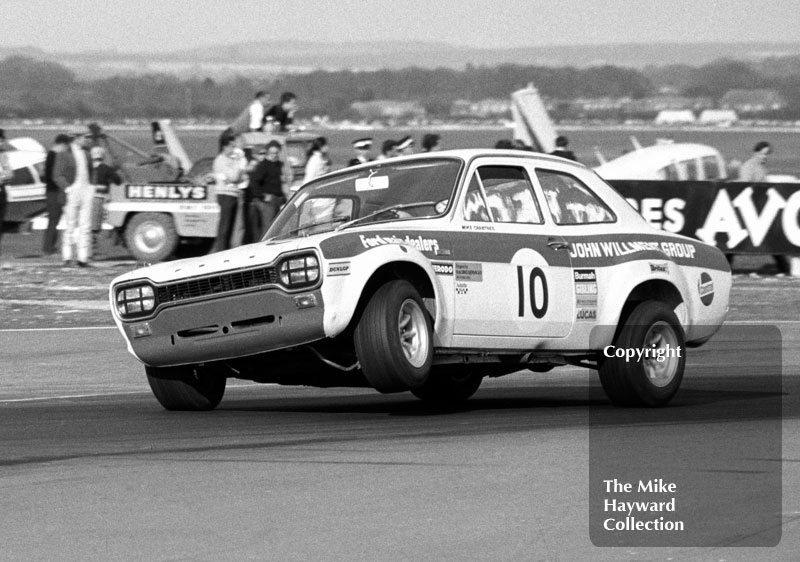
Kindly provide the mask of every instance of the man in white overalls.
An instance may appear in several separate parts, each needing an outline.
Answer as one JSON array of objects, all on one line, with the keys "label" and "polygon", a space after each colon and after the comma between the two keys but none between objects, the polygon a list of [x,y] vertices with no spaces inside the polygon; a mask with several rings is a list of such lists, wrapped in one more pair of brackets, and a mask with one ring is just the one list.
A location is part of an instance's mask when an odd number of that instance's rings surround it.
[{"label": "man in white overalls", "polygon": [[66,202],[64,212],[66,227],[62,248],[62,257],[66,265],[71,265],[76,255],[78,267],[88,267],[92,246],[91,230],[93,201],[95,188],[90,181],[90,160],[86,150],[91,142],[87,132],[72,132],[75,136],[68,149],[58,154],[54,166],[54,181],[66,192]]}]

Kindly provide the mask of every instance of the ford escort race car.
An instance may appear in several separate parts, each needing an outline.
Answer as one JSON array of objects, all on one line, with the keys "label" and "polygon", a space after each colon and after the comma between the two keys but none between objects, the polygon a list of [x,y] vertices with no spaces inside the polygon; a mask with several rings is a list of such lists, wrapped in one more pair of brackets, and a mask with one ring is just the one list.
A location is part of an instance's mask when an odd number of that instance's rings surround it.
[{"label": "ford escort race car", "polygon": [[207,256],[154,265],[117,277],[109,287],[113,315],[131,353],[144,363],[147,379],[158,401],[167,409],[186,410],[213,409],[221,401],[228,378],[311,386],[370,386],[384,393],[406,391],[432,403],[468,399],[484,379],[527,369],[538,373],[560,365],[577,365],[597,369],[605,392],[615,405],[663,406],[673,398],[683,378],[686,348],[703,344],[718,330],[727,312],[731,278],[729,264],[718,248],[652,228],[601,178],[582,165],[556,157],[522,151],[458,150],[372,162],[322,176],[306,185],[288,202],[260,242]]}]

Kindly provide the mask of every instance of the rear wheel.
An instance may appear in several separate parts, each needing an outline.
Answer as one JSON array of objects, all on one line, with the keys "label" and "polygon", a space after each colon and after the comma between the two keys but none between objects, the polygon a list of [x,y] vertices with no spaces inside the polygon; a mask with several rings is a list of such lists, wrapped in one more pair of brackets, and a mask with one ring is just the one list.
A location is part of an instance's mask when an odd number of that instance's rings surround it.
[{"label": "rear wheel", "polygon": [[371,297],[362,314],[355,331],[354,343],[363,374],[371,385],[381,393],[398,392],[422,387],[429,375],[433,357],[432,322],[417,290],[405,280],[393,280],[380,287]]},{"label": "rear wheel", "polygon": [[167,410],[186,411],[202,411],[214,409],[220,402],[224,394],[226,385],[226,378],[216,373],[207,371],[195,366],[184,366],[165,368],[159,368],[147,366],[145,368],[149,385],[159,403]]},{"label": "rear wheel", "polygon": [[656,407],[665,405],[676,395],[682,380],[685,364],[685,346],[683,329],[673,311],[664,303],[657,301],[646,301],[636,306],[619,331],[614,343],[616,350],[643,350],[643,358],[603,357],[599,365],[600,380],[607,395],[613,404],[620,406],[641,406]]},{"label": "rear wheel", "polygon": [[162,261],[172,256],[179,244],[179,238],[171,216],[164,213],[138,213],[129,220],[125,229],[125,237],[126,247],[137,260],[147,262],[157,262]]},{"label": "rear wheel", "polygon": [[477,391],[483,380],[483,376],[476,373],[468,367],[460,366],[456,367],[442,366],[433,368],[426,382],[418,388],[410,390],[416,397],[431,404],[448,405],[457,404],[468,399]]}]

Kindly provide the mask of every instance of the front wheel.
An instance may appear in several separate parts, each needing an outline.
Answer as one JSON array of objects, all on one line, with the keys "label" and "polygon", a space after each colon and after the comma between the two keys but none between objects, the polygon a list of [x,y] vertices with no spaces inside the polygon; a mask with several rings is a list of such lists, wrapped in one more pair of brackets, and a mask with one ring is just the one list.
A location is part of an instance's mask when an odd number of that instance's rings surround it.
[{"label": "front wheel", "polygon": [[[614,357],[603,356],[599,363],[600,380],[604,390],[613,404],[619,406],[636,406],[657,407],[666,405],[678,391],[684,373],[685,361],[685,345],[683,329],[673,311],[664,303],[657,301],[645,301],[636,306],[619,331],[614,342]],[[641,356],[631,357],[620,356],[625,350],[642,351]]]},{"label": "front wheel", "polygon": [[205,371],[193,365],[165,368],[145,366],[148,382],[154,395],[160,404],[167,410],[184,411],[204,411],[213,409],[221,402],[226,386],[226,378],[216,373]]},{"label": "front wheel", "polygon": [[372,296],[363,311],[355,331],[354,343],[363,374],[371,385],[377,390],[384,393],[404,391],[421,387],[428,379],[433,357],[432,321],[417,290],[409,282],[402,280],[393,280],[380,287]]}]

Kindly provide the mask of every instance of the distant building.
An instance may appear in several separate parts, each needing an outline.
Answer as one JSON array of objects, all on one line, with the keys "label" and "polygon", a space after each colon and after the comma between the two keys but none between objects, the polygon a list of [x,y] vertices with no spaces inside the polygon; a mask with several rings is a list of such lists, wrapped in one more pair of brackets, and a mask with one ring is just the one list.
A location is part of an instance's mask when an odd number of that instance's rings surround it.
[{"label": "distant building", "polygon": [[783,110],[787,105],[787,102],[783,96],[775,90],[767,89],[734,89],[727,92],[720,101],[719,106],[724,109],[731,109],[741,113],[754,113]]},{"label": "distant building", "polygon": [[738,115],[733,109],[705,109],[700,115],[698,119],[699,123],[704,124],[722,126],[732,126],[738,119]]},{"label": "distant building", "polygon": [[687,109],[688,110],[663,110],[659,112],[654,121],[657,124],[665,125],[682,124],[688,124],[695,123],[695,116],[692,111]]},{"label": "distant building", "polygon": [[366,119],[376,119],[421,118],[426,115],[426,110],[420,103],[411,101],[385,100],[375,100],[364,102],[354,102],[350,107],[361,116]]},{"label": "distant building", "polygon": [[462,100],[456,100],[451,104],[450,115],[453,117],[471,117],[484,118],[504,116],[509,116],[511,105],[510,99],[486,99],[478,101]]}]

